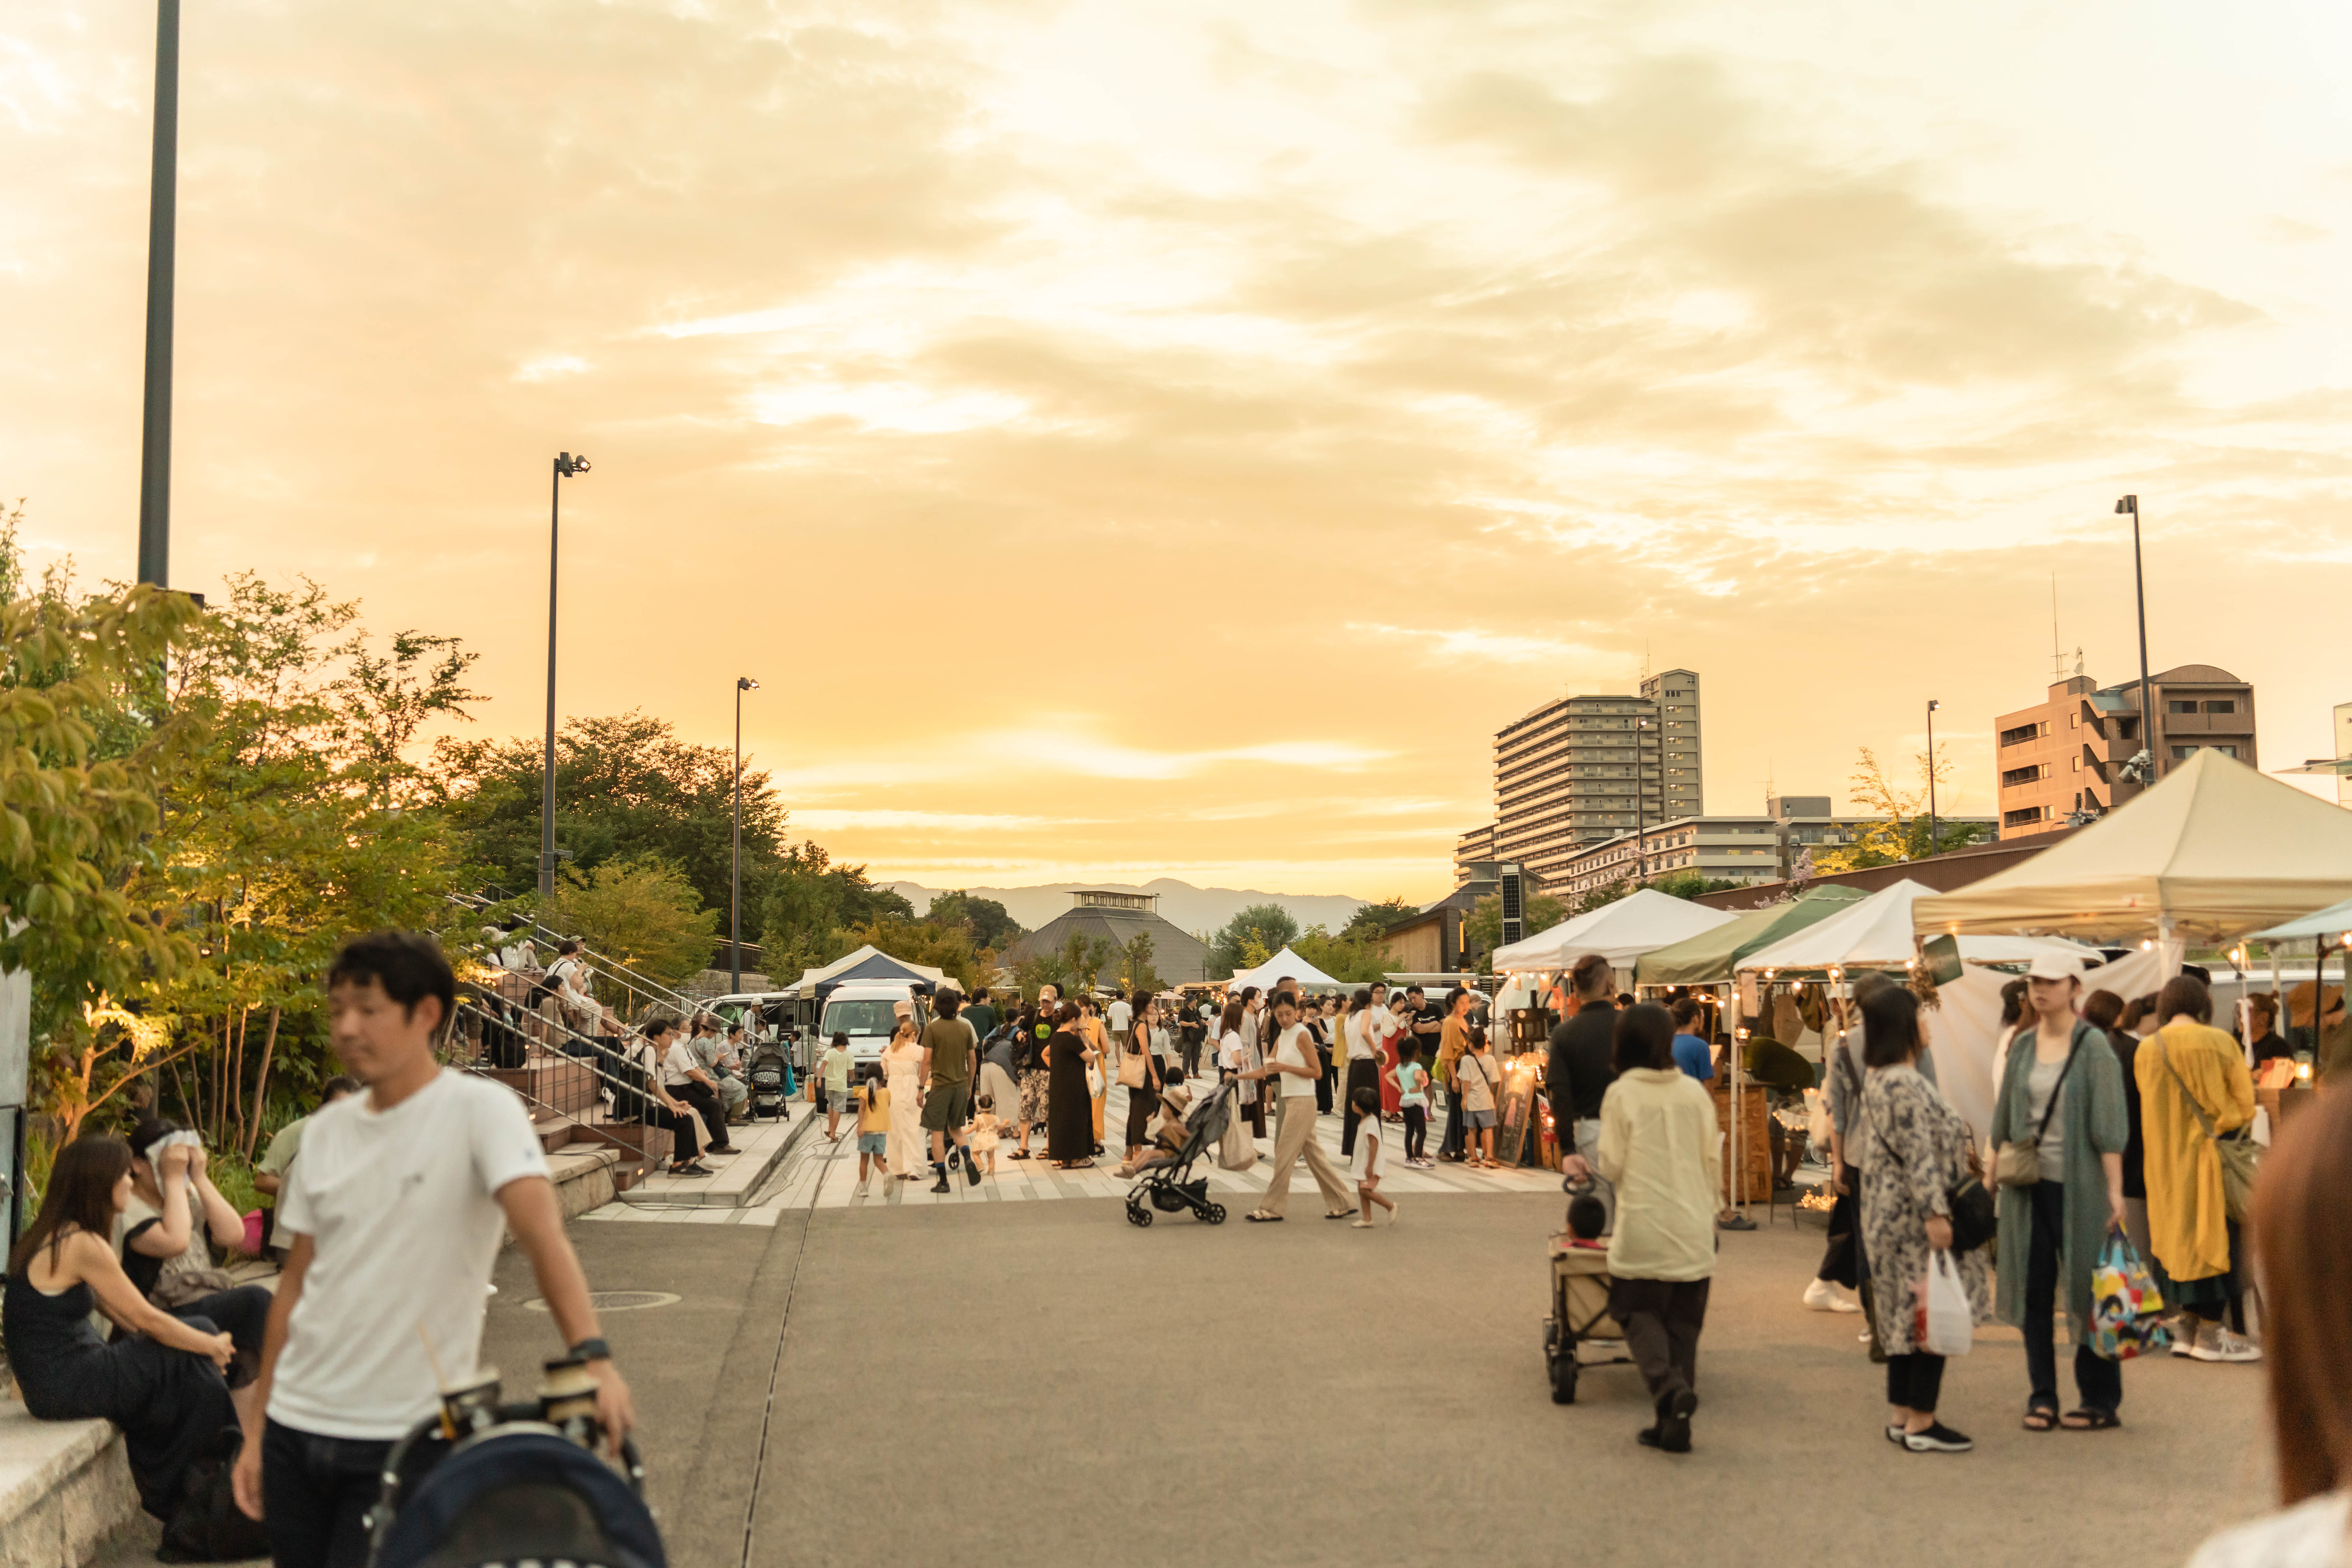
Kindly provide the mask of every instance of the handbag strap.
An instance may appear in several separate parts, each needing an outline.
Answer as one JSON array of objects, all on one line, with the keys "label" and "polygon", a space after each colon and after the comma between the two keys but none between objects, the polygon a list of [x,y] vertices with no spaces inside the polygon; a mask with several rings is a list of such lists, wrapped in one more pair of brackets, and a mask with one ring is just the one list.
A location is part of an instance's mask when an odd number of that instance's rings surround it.
[{"label": "handbag strap", "polygon": [[2208,1138],[2218,1144],[2220,1138],[2216,1125],[2169,1061],[2168,1046],[2160,1038],[2160,1030],[2155,1038],[2158,1047],[2159,1060],[2186,1100]]},{"label": "handbag strap", "polygon": [[2035,1141],[2037,1144],[2045,1134],[2048,1126],[2059,1107],[2064,1085],[2080,1048],[2079,1034],[2070,1038],[2070,1048],[2057,1080],[2052,1090],[2049,1101],[2035,1133]]}]

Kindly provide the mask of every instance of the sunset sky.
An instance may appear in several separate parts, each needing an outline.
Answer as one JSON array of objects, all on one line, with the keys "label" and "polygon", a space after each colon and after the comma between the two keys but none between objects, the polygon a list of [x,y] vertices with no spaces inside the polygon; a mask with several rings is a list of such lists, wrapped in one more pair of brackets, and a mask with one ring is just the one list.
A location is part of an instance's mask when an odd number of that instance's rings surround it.
[{"label": "sunset sky", "polygon": [[[1993,809],[1992,716],[2038,700],[2052,672],[2052,574],[2063,648],[2105,682],[2137,675],[2125,491],[2144,498],[2152,664],[2215,663],[2255,683],[2267,769],[2329,752],[2329,706],[2352,698],[2342,633],[2351,584],[2352,10],[2339,4],[1637,4],[1417,0],[1063,4],[188,0],[183,103],[174,584],[206,591],[244,567],[362,597],[370,625],[458,634],[478,650],[488,731],[536,733],[544,673],[548,459],[566,448],[595,463],[565,490],[562,707],[567,713],[660,712],[693,740],[725,742],[736,675],[757,677],[745,736],[804,832],[877,874],[946,886],[1115,877],[1425,900],[1448,888],[1454,835],[1488,818],[1492,731],[1564,691],[1630,689],[1644,662],[1702,673],[1708,810],[1760,811],[1765,786],[1842,796],[1859,746],[1908,759],[1931,696],[1957,775],[1946,811]],[[69,552],[86,582],[133,573],[153,6],[57,0],[0,13],[0,495],[23,498],[36,562]]]}]

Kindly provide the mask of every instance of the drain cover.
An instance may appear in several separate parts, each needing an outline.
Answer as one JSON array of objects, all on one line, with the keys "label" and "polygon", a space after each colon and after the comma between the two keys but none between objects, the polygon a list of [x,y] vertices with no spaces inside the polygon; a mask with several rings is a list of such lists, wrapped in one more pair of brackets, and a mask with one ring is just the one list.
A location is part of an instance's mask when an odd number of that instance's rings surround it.
[{"label": "drain cover", "polygon": [[[674,1293],[646,1290],[591,1292],[589,1299],[592,1307],[600,1313],[663,1307],[678,1302],[683,1298]],[[534,1299],[524,1303],[530,1310],[545,1312],[550,1310],[544,1299]]]}]

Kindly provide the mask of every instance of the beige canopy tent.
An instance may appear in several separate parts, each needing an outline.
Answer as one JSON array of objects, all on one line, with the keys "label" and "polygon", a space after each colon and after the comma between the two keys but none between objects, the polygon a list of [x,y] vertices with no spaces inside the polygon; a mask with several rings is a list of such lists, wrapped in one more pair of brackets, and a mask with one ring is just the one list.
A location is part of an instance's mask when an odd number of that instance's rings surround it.
[{"label": "beige canopy tent", "polygon": [[2176,766],[2160,783],[2100,821],[2010,869],[1948,894],[1917,900],[1912,910],[1922,933],[2032,932],[2120,941],[2149,939],[2221,943],[2352,896],[2352,814],[2210,749],[2201,749]]}]

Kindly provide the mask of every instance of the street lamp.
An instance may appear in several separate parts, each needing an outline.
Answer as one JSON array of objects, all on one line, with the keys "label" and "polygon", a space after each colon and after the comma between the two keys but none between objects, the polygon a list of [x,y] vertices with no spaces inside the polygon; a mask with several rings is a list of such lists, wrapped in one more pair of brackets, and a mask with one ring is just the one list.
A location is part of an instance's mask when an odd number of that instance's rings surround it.
[{"label": "street lamp", "polygon": [[740,722],[742,693],[759,689],[759,681],[740,676],[735,683],[735,746],[732,853],[730,878],[730,993],[740,994],[742,988],[740,960],[740,869],[741,763]]},{"label": "street lamp", "polygon": [[555,845],[555,773],[558,557],[561,485],[563,479],[591,470],[588,459],[562,452],[553,461],[551,508],[550,591],[542,807],[542,839],[538,889],[543,900],[552,897],[557,859]]},{"label": "street lamp", "polygon": [[1940,708],[1939,700],[1931,699],[1927,703],[1927,776],[1930,814],[1930,835],[1927,843],[1927,854],[1931,858],[1938,852],[1938,840],[1936,795],[1936,756],[1933,740],[1933,713]]},{"label": "street lamp", "polygon": [[170,476],[175,247],[177,101],[180,41],[180,0],[159,0],[152,136],[138,562],[139,582],[164,587],[168,579]]},{"label": "street lamp", "polygon": [[2137,495],[2126,495],[2116,501],[2115,513],[2131,515],[2140,669],[2142,742],[2141,750],[2122,766],[2119,773],[2146,788],[2153,783],[2156,772],[2153,755],[2155,727],[2147,648],[2144,580],[2141,563],[2140,516]]}]

